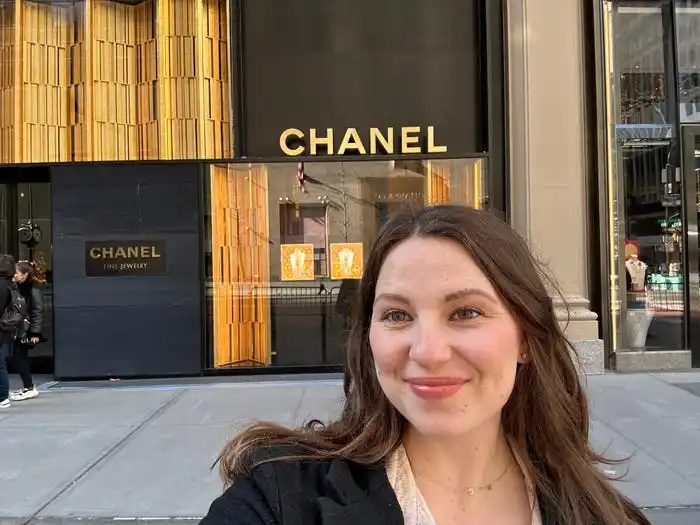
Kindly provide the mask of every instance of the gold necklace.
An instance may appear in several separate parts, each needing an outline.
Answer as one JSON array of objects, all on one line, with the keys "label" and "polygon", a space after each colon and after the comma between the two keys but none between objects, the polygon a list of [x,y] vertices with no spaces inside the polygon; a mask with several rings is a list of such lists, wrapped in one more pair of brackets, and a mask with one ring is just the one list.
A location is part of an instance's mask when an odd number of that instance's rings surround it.
[{"label": "gold necklace", "polygon": [[[510,469],[513,461],[509,461],[504,469],[499,476],[487,484],[481,486],[475,487],[469,487],[464,491],[470,496],[474,495],[482,490],[491,491],[496,483],[501,480]],[[431,482],[448,490],[454,491],[456,489],[446,486],[418,473],[418,475]]]},{"label": "gold necklace", "polygon": [[502,479],[509,470],[512,462],[508,462],[505,468],[501,474],[494,480],[487,484],[479,487],[469,487],[466,491],[469,496],[473,495],[477,492],[483,490],[492,491],[493,485]]}]

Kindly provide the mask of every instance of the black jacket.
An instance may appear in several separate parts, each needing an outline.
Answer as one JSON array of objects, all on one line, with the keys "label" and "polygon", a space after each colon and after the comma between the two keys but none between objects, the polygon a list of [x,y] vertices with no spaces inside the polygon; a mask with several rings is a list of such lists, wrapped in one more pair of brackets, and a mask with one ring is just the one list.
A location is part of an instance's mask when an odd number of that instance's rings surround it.
[{"label": "black jacket", "polygon": [[[403,525],[404,521],[401,509],[383,467],[368,467],[341,460],[324,461],[310,460],[283,460],[260,465],[254,468],[251,477],[241,477],[218,498],[212,503],[208,515],[201,521],[200,525]],[[552,506],[540,494],[538,498],[543,525],[560,525]],[[264,453],[268,457],[290,456],[289,452],[283,454],[278,450]]]},{"label": "black jacket", "polygon": [[[11,277],[0,277],[0,317],[12,300],[12,296],[9,287],[10,286],[14,285],[13,281]],[[11,342],[14,336],[14,331],[10,332],[4,332],[0,331],[0,343],[5,344]]]},{"label": "black jacket", "polygon": [[32,336],[41,337],[43,329],[43,299],[41,290],[31,283],[24,282],[17,287],[27,303],[27,311],[30,324],[28,334],[31,338]]}]

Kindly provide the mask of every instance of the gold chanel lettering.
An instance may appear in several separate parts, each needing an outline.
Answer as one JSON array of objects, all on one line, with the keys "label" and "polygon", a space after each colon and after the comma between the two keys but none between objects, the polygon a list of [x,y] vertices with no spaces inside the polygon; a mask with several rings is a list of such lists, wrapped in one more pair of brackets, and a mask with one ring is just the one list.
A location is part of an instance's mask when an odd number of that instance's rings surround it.
[{"label": "gold chanel lettering", "polygon": [[[368,138],[363,140],[357,128],[352,127],[339,132],[330,127],[320,131],[313,127],[308,130],[308,140],[306,140],[307,133],[297,128],[288,128],[281,133],[279,143],[281,151],[287,156],[293,157],[306,154],[312,156],[323,155],[343,155],[347,153],[358,155],[375,154],[396,154],[447,153],[447,146],[438,144],[434,126],[427,126],[424,133],[423,128],[417,126],[407,126],[395,129],[391,127],[384,129],[374,127],[369,128]],[[337,148],[334,138],[343,136]],[[401,137],[397,148],[395,144],[395,136]]]},{"label": "gold chanel lettering", "polygon": [[284,130],[280,137],[280,147],[284,154],[288,156],[296,156],[301,155],[304,151],[304,147],[300,145],[295,148],[290,148],[288,145],[288,139],[293,138],[299,139],[303,139],[304,133],[300,130],[296,128],[291,128]]},{"label": "gold chanel lettering", "polygon": [[91,259],[105,260],[138,258],[143,259],[150,259],[161,258],[161,254],[157,250],[156,246],[144,245],[138,245],[136,246],[100,247],[95,247],[91,248],[89,254]]},{"label": "gold chanel lettering", "polygon": [[366,150],[356,129],[357,128],[348,128],[343,138],[340,146],[338,150],[338,155],[343,155],[348,150],[353,150],[357,151],[357,153],[362,155],[366,154]]},{"label": "gold chanel lettering", "polygon": [[316,129],[312,128],[310,131],[310,145],[311,155],[317,155],[317,149],[319,145],[325,145],[328,154],[333,156],[333,132],[332,128],[327,128],[325,137],[318,137]]},{"label": "gold chanel lettering", "polygon": [[[411,126],[413,127],[403,127],[401,130],[401,153],[421,153],[420,140],[419,133],[421,132],[419,127]],[[417,147],[413,145],[417,143]]]}]

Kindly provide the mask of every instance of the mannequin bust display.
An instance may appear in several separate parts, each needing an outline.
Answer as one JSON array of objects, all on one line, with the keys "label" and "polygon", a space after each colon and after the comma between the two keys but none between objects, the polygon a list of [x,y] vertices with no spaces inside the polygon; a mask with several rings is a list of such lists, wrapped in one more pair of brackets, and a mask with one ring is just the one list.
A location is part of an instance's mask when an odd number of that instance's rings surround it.
[{"label": "mannequin bust display", "polygon": [[626,267],[630,275],[632,283],[632,289],[629,291],[644,291],[645,287],[646,279],[647,264],[640,260],[636,254],[632,254],[626,262]]},{"label": "mannequin bust display", "polygon": [[636,349],[645,348],[649,328],[653,317],[653,311],[648,309],[646,303],[644,295],[646,286],[647,264],[640,260],[637,254],[631,254],[625,264],[628,276],[627,289],[628,294],[627,307],[627,345],[631,348]]}]

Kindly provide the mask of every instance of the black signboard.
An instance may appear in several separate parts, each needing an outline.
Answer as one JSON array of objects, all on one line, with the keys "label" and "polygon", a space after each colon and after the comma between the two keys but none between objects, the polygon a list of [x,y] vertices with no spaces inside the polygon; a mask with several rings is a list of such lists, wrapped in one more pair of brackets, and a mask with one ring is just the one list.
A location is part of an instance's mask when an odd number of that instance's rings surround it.
[{"label": "black signboard", "polygon": [[164,240],[122,240],[118,241],[85,241],[85,263],[87,276],[117,276],[150,275],[164,274],[166,270],[166,245]]},{"label": "black signboard", "polygon": [[237,124],[237,155],[252,158],[293,158],[395,154],[437,154],[457,156],[488,151],[486,65],[483,21],[485,0],[297,0],[290,2],[275,0],[239,0],[233,2],[232,25],[236,29],[233,66],[241,85],[235,93]]}]

